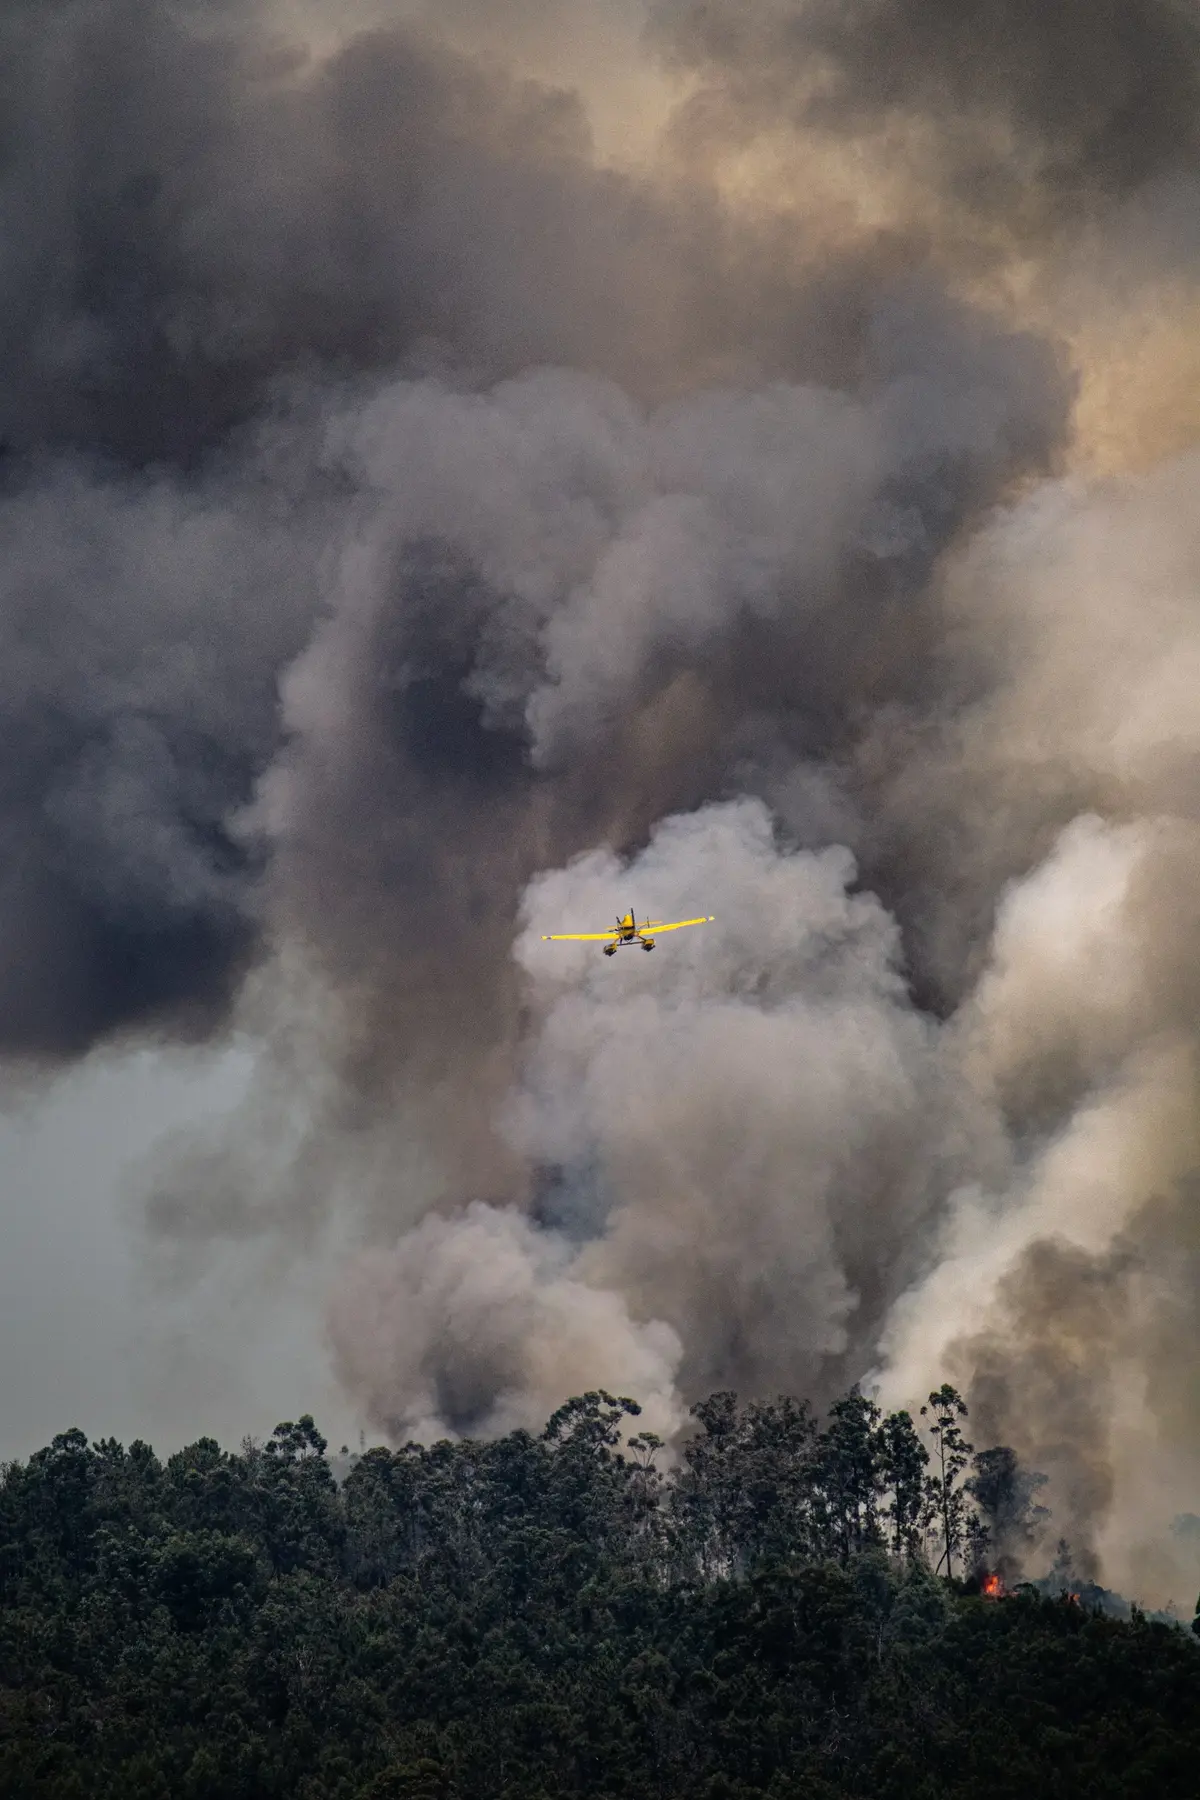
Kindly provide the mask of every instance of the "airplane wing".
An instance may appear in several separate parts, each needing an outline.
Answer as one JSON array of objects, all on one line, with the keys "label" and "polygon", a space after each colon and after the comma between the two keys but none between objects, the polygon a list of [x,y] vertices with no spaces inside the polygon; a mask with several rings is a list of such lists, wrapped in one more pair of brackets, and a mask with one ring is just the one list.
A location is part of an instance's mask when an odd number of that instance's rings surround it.
[{"label": "airplane wing", "polygon": [[546,934],[542,935],[542,941],[602,941],[621,935],[615,928],[608,931],[598,933]]},{"label": "airplane wing", "polygon": [[665,923],[661,922],[650,922],[641,928],[649,932],[658,932],[683,928],[708,922],[714,922],[714,916],[710,916],[681,921]]}]

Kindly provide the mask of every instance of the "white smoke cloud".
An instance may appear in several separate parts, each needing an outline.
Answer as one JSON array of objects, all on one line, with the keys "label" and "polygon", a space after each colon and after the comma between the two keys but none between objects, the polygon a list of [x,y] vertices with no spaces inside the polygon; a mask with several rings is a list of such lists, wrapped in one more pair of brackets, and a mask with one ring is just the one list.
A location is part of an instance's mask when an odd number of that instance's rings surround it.
[{"label": "white smoke cloud", "polygon": [[587,581],[578,585],[546,626],[546,680],[530,698],[528,712],[534,759],[549,762],[598,721],[611,726],[656,654],[686,660],[740,617],[777,614],[799,585],[812,606],[829,595],[845,541],[859,531],[885,470],[879,420],[869,409],[831,391],[782,386],[763,392],[701,394],[649,418],[641,451],[651,488],[649,498],[622,525]]},{"label": "white smoke cloud", "polygon": [[[333,1311],[341,1368],[381,1421],[411,1429],[432,1419],[532,1420],[578,1365],[579,1378],[612,1385],[652,1344],[674,1346],[640,1397],[660,1416],[736,1371],[753,1392],[776,1386],[802,1392],[836,1385],[852,1345],[871,1333],[921,1234],[955,1155],[936,1034],[909,1003],[897,966],[898,930],[874,897],[849,891],[855,869],[848,851],[795,852],[778,843],[763,803],[744,800],[665,820],[642,853],[627,861],[596,851],[530,885],[516,954],[528,978],[530,1023],[521,1085],[508,1110],[507,1135],[543,1178],[539,1224],[476,1206],[455,1217],[426,1221],[382,1256],[359,1264]],[[713,923],[663,937],[652,957],[626,950],[607,960],[597,946],[542,943],[543,929],[602,929],[616,898],[642,916],[716,915]],[[579,1319],[564,1337],[564,1307]]]},{"label": "white smoke cloud", "polygon": [[374,1422],[400,1437],[429,1441],[461,1431],[488,1436],[519,1428],[538,1430],[565,1394],[602,1386],[640,1399],[645,1427],[668,1436],[681,1421],[673,1380],[681,1349],[676,1333],[660,1320],[633,1321],[619,1294],[579,1279],[571,1244],[559,1234],[537,1230],[518,1212],[475,1203],[454,1219],[430,1215],[389,1250],[365,1254],[347,1270],[330,1311],[329,1325],[338,1373],[365,1405]]},{"label": "white smoke cloud", "polygon": [[[1181,1567],[1167,1527],[1198,1474],[1193,1360],[1178,1325],[1194,1287],[1195,1190],[1200,1154],[1195,941],[1200,857],[1195,714],[1187,699],[1200,649],[1193,591],[1199,561],[1194,502],[1200,467],[1191,454],[1140,477],[1046,485],[989,525],[952,572],[946,595],[962,653],[989,669],[988,690],[899,781],[908,818],[937,813],[952,789],[960,818],[967,795],[980,802],[954,840],[960,888],[995,894],[993,924],[977,949],[978,974],[947,1030],[982,1105],[996,1104],[1012,1150],[1009,1178],[962,1189],[946,1213],[930,1271],[896,1307],[881,1340],[883,1395],[907,1402],[948,1373],[981,1396],[981,1428],[1006,1437],[1053,1476],[1054,1528],[1095,1544],[1106,1580],[1164,1600]],[[952,866],[929,839],[932,866],[948,884]]]}]

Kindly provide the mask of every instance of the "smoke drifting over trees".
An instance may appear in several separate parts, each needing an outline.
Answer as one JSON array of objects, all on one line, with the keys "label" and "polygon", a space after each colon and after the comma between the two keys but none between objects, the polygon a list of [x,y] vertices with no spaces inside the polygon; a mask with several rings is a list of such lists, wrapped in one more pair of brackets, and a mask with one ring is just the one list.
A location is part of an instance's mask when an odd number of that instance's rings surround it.
[{"label": "smoke drifting over trees", "polygon": [[[999,1441],[1048,1474],[1056,1514],[1097,1573],[1136,1586],[1140,1525],[1192,1506],[1200,1447],[1190,1323],[1197,1296],[1197,528],[1200,419],[1156,360],[1192,316],[1197,135],[1195,9],[1162,1],[1117,6],[650,5],[643,44],[552,89],[522,63],[543,25],[570,41],[562,6],[455,7],[445,28],[379,4],[366,24],[233,1],[215,11],[166,0],[9,1],[0,12],[4,124],[0,520],[3,526],[0,1047],[21,1072],[143,1033],[194,1040],[248,1018],[265,1039],[261,1080],[227,1146],[196,1145],[161,1171],[147,1210],[161,1241],[304,1232],[333,1209],[361,1252],[330,1279],[336,1367],[371,1420],[392,1431],[505,1431],[592,1382],[637,1392],[661,1432],[714,1386],[828,1396],[865,1377],[903,1406],[947,1369]],[[624,905],[715,912],[717,925],[631,969],[539,943],[544,929],[594,926]],[[662,57],[665,130],[655,154],[599,156],[588,130],[627,58]],[[297,1157],[262,1153],[286,1089]]]}]

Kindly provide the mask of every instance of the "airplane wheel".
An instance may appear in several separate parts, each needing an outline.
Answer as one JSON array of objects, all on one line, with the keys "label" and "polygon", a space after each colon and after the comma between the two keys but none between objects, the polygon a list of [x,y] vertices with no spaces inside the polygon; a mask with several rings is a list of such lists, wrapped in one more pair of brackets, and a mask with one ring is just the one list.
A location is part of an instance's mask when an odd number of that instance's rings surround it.
[{"label": "airplane wheel", "polygon": [[603,953],[606,957],[610,957],[614,955],[616,950],[616,946],[611,945],[605,947]]},{"label": "airplane wheel", "polygon": [[647,942],[643,944],[643,949],[648,952],[654,949],[655,945],[651,942]]}]

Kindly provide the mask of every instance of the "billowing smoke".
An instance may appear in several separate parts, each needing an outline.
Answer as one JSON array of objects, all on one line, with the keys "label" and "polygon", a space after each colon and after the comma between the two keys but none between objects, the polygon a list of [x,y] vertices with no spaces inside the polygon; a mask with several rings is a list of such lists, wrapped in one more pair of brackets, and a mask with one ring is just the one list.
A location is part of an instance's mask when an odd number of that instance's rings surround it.
[{"label": "billowing smoke", "polygon": [[1160,178],[1193,169],[1200,146],[1200,18],[1186,0],[1064,0],[1051,8],[1032,0],[880,0],[768,0],[746,7],[733,0],[650,0],[654,36],[674,61],[699,74],[702,86],[679,121],[690,135],[751,137],[797,126],[901,157],[923,184],[972,215],[977,232],[990,226],[1022,240],[1061,228],[1085,212],[1093,217]]},{"label": "billowing smoke", "polygon": [[[1195,196],[1200,32],[1192,6],[1161,0],[1073,6],[662,0],[605,10],[558,0],[344,10],[171,0],[11,0],[0,12],[3,101],[0,470],[4,875],[0,1042],[15,1074],[138,1034],[195,1041],[239,1025],[262,1043],[259,1081],[228,1140],[171,1147],[147,1203],[156,1242],[200,1253],[212,1237],[312,1245],[326,1223],[353,1253],[331,1276],[330,1335],[337,1372],[372,1423],[396,1435],[528,1425],[581,1385],[635,1392],[661,1431],[714,1386],[827,1395],[863,1377],[906,1406],[947,1376],[972,1396],[979,1440],[1008,1442],[1038,1470],[1082,1569],[1165,1583],[1136,1524],[1192,1510],[1200,1447],[1188,1321],[1200,1288],[1195,1241],[1200,753],[1194,720],[1200,421],[1156,368],[1147,304],[1183,337],[1192,314]],[[544,931],[602,928],[625,910],[716,919],[643,957],[541,942]],[[655,92],[664,128],[617,145],[623,109]]]},{"label": "billowing smoke", "polygon": [[537,1431],[556,1395],[585,1389],[600,1366],[616,1384],[641,1396],[645,1426],[670,1435],[680,1424],[675,1385],[681,1342],[661,1321],[636,1322],[617,1287],[590,1282],[575,1268],[570,1241],[554,1231],[538,1228],[519,1213],[474,1202],[452,1222],[431,1213],[393,1248],[352,1270],[334,1300],[331,1323],[341,1377],[364,1398],[376,1421],[398,1437],[428,1439],[458,1428],[489,1435],[520,1427]]},{"label": "billowing smoke", "polygon": [[[542,1407],[557,1393],[572,1336],[558,1316],[563,1256],[532,1245],[563,1245],[572,1287],[620,1297],[629,1317],[589,1354],[617,1380],[631,1361],[622,1344],[637,1319],[674,1349],[669,1369],[689,1392],[707,1391],[733,1368],[755,1390],[766,1390],[782,1373],[809,1387],[862,1351],[904,1278],[946,1180],[948,1152],[935,1115],[947,1110],[934,1033],[908,1006],[897,970],[897,930],[873,896],[849,894],[854,862],[845,851],[781,853],[762,802],[742,800],[668,820],[629,867],[609,852],[593,852],[530,886],[518,956],[530,979],[529,1047],[520,1087],[500,1124],[539,1175],[531,1209],[537,1233],[511,1213],[493,1215],[492,1230],[523,1249],[521,1285],[484,1254],[472,1334],[446,1331],[447,1307],[437,1300],[445,1258],[469,1267],[482,1234],[478,1209],[451,1223],[417,1225],[396,1251],[414,1287],[401,1346],[391,1306],[374,1305],[376,1347],[369,1340],[361,1294],[396,1283],[395,1265],[364,1261],[334,1325],[339,1350],[412,1425],[428,1403],[418,1374],[434,1355],[446,1394],[495,1400],[495,1369],[536,1353],[544,1362],[532,1389]],[[562,919],[601,919],[611,894],[633,886],[651,908],[669,898],[716,905],[725,929],[673,950],[649,988],[639,966],[610,967],[591,947],[546,945],[538,928]],[[479,1421],[461,1396],[440,1415],[460,1430]],[[432,1303],[428,1332],[411,1333],[411,1313]],[[531,1315],[530,1283],[545,1319]]]}]

